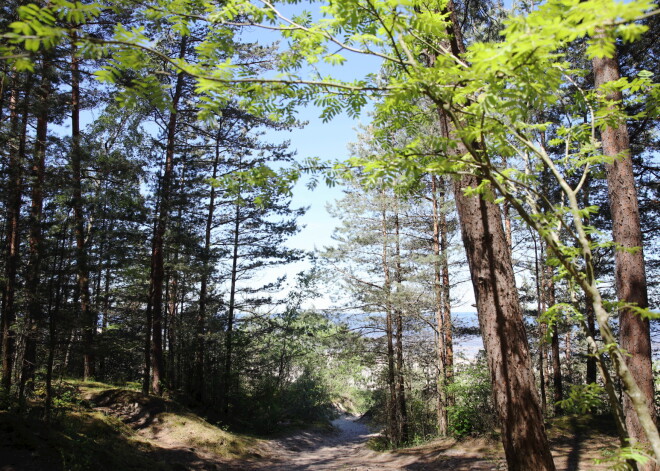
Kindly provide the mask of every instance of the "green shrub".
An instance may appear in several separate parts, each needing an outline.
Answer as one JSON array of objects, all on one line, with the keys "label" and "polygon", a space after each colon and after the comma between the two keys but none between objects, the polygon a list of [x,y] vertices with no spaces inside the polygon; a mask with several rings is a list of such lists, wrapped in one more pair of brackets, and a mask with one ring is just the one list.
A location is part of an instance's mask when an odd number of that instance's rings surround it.
[{"label": "green shrub", "polygon": [[288,416],[306,422],[310,422],[326,420],[332,416],[332,407],[328,389],[323,380],[308,369],[305,369],[302,375],[298,378],[289,386],[283,399],[287,407],[285,409]]},{"label": "green shrub", "polygon": [[467,436],[473,436],[482,435],[493,431],[496,423],[496,417],[492,397],[490,379],[484,355],[480,354],[473,362],[457,365],[454,381],[448,388],[448,392],[454,399],[453,405],[448,408],[448,417],[450,433],[455,437],[459,438]]},{"label": "green shrub", "polygon": [[559,402],[559,405],[568,413],[582,414],[593,413],[607,413],[607,407],[606,393],[603,387],[595,383],[580,385],[571,385],[567,398]]}]

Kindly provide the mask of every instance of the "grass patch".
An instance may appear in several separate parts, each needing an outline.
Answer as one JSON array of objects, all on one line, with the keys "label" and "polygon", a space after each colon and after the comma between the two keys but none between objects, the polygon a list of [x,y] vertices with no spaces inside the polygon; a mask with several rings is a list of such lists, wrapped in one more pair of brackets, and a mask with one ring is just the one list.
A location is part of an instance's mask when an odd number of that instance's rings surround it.
[{"label": "grass patch", "polygon": [[49,424],[39,418],[44,404],[31,403],[31,412],[22,415],[0,411],[0,470],[6,466],[27,471],[37,470],[68,471],[88,470],[101,471],[164,471],[188,469],[187,464],[197,459],[194,454],[198,451],[229,459],[252,457],[259,444],[259,439],[234,434],[215,426],[173,401],[153,396],[146,396],[134,390],[123,389],[97,382],[68,381],[58,385],[58,396],[53,400],[54,408]]},{"label": "grass patch", "polygon": [[175,412],[161,412],[145,432],[147,436],[151,435],[154,439],[166,441],[170,443],[178,443],[184,446],[205,451],[224,458],[246,458],[251,456],[253,449],[259,444],[259,440],[249,436],[233,434],[209,423],[202,418],[190,412],[182,411]]}]

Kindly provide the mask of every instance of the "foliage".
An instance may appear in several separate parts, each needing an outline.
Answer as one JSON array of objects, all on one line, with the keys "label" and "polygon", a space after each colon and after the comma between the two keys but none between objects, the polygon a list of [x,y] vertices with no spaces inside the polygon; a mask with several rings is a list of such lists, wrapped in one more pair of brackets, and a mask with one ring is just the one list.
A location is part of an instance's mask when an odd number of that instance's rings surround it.
[{"label": "foliage", "polygon": [[603,387],[594,383],[580,385],[572,385],[566,398],[558,403],[566,412],[580,414],[592,413],[603,409],[606,403],[605,391]]},{"label": "foliage", "polygon": [[449,392],[454,398],[454,404],[448,408],[451,434],[458,438],[493,433],[496,422],[496,417],[492,398],[490,378],[484,355],[480,354],[474,362],[457,364],[457,372],[455,380],[449,387]]},{"label": "foliage", "polygon": [[631,471],[635,469],[630,463],[634,461],[638,466],[642,466],[647,463],[652,459],[646,452],[646,451],[638,447],[630,446],[622,447],[614,452],[607,454],[604,458],[595,460],[597,464],[605,464],[610,469],[616,471]]}]

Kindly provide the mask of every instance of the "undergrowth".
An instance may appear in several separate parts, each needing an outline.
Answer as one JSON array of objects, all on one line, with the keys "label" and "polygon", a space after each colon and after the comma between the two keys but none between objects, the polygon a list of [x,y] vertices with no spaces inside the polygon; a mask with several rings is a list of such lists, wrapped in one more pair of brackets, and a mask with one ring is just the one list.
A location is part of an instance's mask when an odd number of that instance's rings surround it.
[{"label": "undergrowth", "polygon": [[256,439],[230,433],[211,424],[174,402],[151,396],[145,396],[135,390],[119,389],[103,383],[93,382],[68,381],[57,384],[48,421],[44,417],[43,394],[36,388],[34,397],[21,409],[14,403],[0,413],[0,469],[46,469],[54,471],[115,471],[119,470],[164,471],[187,469],[180,461],[180,453],[173,448],[159,447],[157,440],[162,434],[166,434],[168,443],[176,443],[191,452],[197,449],[222,457],[237,458],[247,457],[257,443]]}]

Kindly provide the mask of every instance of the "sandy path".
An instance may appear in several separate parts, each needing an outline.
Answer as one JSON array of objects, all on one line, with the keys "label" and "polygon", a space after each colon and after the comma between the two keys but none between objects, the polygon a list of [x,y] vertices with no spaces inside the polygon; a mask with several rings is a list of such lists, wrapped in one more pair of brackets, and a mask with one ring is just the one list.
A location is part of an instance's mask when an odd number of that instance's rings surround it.
[{"label": "sandy path", "polygon": [[474,457],[462,457],[457,460],[455,456],[422,455],[415,453],[377,453],[366,448],[364,444],[372,434],[365,425],[352,416],[345,415],[331,422],[337,431],[333,433],[303,432],[287,438],[272,441],[268,445],[267,454],[269,458],[246,464],[243,469],[254,471],[258,470],[281,471],[341,471],[422,470],[441,469],[487,471],[496,470],[497,466],[490,462]]}]

